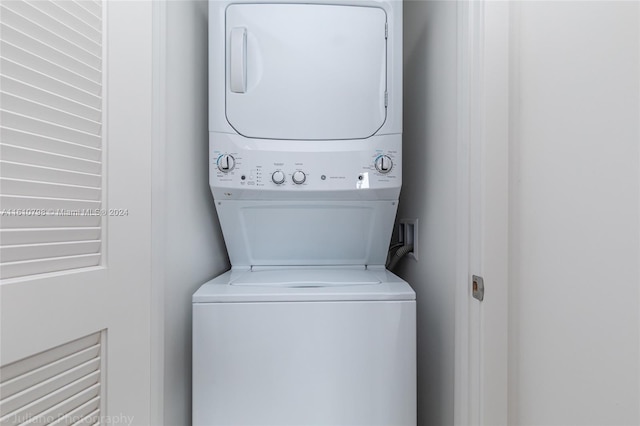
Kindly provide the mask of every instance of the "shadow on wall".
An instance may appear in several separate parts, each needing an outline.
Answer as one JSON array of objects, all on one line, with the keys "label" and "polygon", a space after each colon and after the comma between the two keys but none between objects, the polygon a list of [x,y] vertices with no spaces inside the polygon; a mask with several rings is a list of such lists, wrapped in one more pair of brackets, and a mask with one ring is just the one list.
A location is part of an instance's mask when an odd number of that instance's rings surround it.
[{"label": "shadow on wall", "polygon": [[418,424],[422,426],[453,424],[454,340],[455,248],[455,219],[457,119],[456,101],[457,91],[457,70],[456,66],[457,46],[457,19],[455,2],[437,1],[406,1],[404,5],[404,62],[403,187],[400,199],[398,219],[419,219],[420,258],[418,262],[409,258],[404,258],[395,272],[411,284],[417,294],[418,402]]},{"label": "shadow on wall", "polygon": [[164,394],[163,408],[164,424],[170,426],[191,424],[191,335],[192,309],[191,296],[201,284],[229,269],[229,262],[208,181],[208,3],[204,1],[166,1],[163,5],[166,9],[166,137],[165,170],[166,252],[164,302]]}]

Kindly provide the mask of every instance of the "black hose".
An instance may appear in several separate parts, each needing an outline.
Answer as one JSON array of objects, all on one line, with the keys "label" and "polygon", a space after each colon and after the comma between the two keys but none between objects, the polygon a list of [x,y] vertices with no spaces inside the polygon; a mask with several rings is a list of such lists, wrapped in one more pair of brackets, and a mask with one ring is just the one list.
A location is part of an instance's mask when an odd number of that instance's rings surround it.
[{"label": "black hose", "polygon": [[388,261],[387,269],[392,270],[396,267],[399,261],[407,254],[413,251],[413,245],[405,245],[398,249],[390,261],[389,263]]}]

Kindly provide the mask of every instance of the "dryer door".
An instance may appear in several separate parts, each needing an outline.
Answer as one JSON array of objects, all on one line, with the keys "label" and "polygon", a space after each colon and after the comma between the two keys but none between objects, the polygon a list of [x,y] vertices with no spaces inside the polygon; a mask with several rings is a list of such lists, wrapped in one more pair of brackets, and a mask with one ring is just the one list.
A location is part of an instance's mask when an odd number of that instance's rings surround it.
[{"label": "dryer door", "polygon": [[228,122],[241,135],[254,138],[308,140],[355,139],[366,138],[376,133],[386,119],[385,93],[386,89],[386,14],[383,9],[374,7],[300,4],[235,4],[228,7],[226,13],[226,114]]}]

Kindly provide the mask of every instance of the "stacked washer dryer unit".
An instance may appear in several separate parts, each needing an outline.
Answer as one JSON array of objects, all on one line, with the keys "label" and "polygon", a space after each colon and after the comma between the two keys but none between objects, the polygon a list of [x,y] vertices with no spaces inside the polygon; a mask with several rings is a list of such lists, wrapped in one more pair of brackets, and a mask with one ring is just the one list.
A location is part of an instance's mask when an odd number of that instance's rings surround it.
[{"label": "stacked washer dryer unit", "polygon": [[249,1],[210,1],[210,185],[233,269],[202,286],[193,296],[193,424],[197,426],[262,425],[416,425],[416,401],[415,293],[408,284],[384,269],[401,186],[402,64],[402,3],[394,1]]}]

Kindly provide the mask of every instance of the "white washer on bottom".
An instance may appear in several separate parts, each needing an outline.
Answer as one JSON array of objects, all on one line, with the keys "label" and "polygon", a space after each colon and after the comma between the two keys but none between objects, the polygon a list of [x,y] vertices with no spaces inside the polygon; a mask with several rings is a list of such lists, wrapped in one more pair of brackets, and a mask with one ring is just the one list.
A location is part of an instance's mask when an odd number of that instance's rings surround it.
[{"label": "white washer on bottom", "polygon": [[416,426],[416,344],[415,293],[407,283],[381,267],[303,267],[273,268],[232,270],[204,284],[193,296],[193,426],[267,425],[272,426],[339,426]]}]

